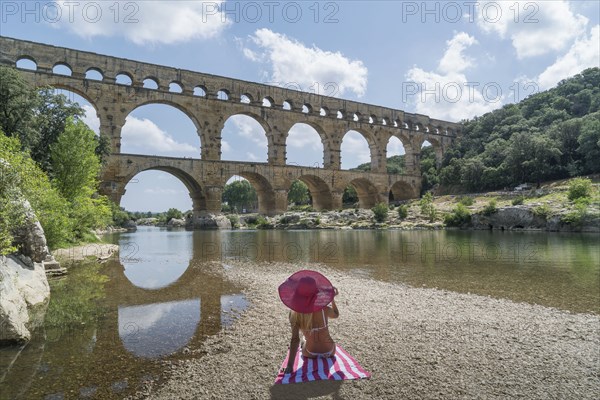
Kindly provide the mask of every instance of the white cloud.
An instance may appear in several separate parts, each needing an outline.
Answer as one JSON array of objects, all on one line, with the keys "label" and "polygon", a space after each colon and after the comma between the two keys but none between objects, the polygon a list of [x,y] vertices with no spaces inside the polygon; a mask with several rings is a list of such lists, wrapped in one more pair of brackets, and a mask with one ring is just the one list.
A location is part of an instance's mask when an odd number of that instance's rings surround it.
[{"label": "white cloud", "polygon": [[[359,97],[366,93],[368,70],[360,60],[350,60],[339,52],[325,51],[315,46],[307,47],[302,43],[294,39],[264,28],[256,30],[250,37],[251,42],[260,48],[256,51],[243,47],[243,54],[250,60],[270,62],[271,71],[269,79],[286,87],[299,87],[304,91],[317,91],[321,94],[339,96],[351,91]],[[331,86],[324,86],[329,83],[335,84],[335,89]],[[316,89],[317,82],[319,90]]]},{"label": "white cloud", "polygon": [[199,157],[200,152],[200,148],[187,143],[182,143],[178,142],[166,132],[161,129],[153,122],[145,118],[141,119],[132,116],[128,116],[125,124],[122,129],[122,148],[127,148],[124,152],[133,151],[152,154],[159,152],[162,154],[167,153],[171,153],[175,156],[188,156]]},{"label": "white cloud", "polygon": [[265,148],[268,144],[267,138],[263,129],[260,124],[253,119],[249,117],[238,115],[233,115],[230,119],[234,125],[237,133],[241,136],[250,140],[259,146],[264,146]]},{"label": "white cloud", "polygon": [[419,91],[414,97],[416,111],[436,118],[457,121],[486,113],[501,106],[503,101],[503,97],[497,98],[492,93],[485,95],[468,79],[464,72],[467,69],[474,66],[473,60],[463,53],[471,46],[478,43],[476,39],[464,32],[460,32],[447,42],[447,48],[439,63],[436,71],[426,71],[415,66],[407,72],[406,77],[408,81],[414,83]]},{"label": "white cloud", "polygon": [[464,50],[473,45],[478,43],[475,38],[463,32],[456,34],[450,41],[446,41],[448,46],[443,56],[440,60],[438,66],[439,72],[447,74],[450,73],[460,72],[474,65],[473,60],[464,54]]},{"label": "white cloud", "polygon": [[222,139],[221,142],[221,147],[222,153],[230,153],[232,149],[228,142]]},{"label": "white cloud", "polygon": [[83,105],[82,108],[86,114],[81,118],[84,123],[97,134],[99,134],[100,122],[95,110],[91,105]]},{"label": "white cloud", "polygon": [[571,41],[582,34],[585,30],[588,22],[587,18],[579,14],[574,14],[568,1],[561,0],[539,2],[523,1],[478,1],[477,24],[484,32],[497,34],[502,38],[510,37],[519,59],[560,51],[567,47]]},{"label": "white cloud", "polygon": [[246,155],[249,160],[254,161],[258,161],[258,157],[253,153],[251,152],[247,152]]},{"label": "white cloud", "polygon": [[571,47],[567,53],[558,58],[555,63],[545,69],[539,76],[537,80],[541,90],[549,89],[554,86],[563,79],[570,77],[579,73],[587,68],[600,66],[600,25],[591,28],[589,37],[584,37],[577,40]]},{"label": "white cloud", "polygon": [[320,136],[313,128],[308,125],[304,124],[295,124],[290,130],[286,142],[286,144],[292,147],[297,148],[307,148],[307,150],[319,151],[321,152],[323,151],[323,147]]},{"label": "white cloud", "polygon": [[85,38],[100,36],[121,36],[138,45],[161,43],[166,44],[202,39],[210,39],[218,36],[230,23],[218,9],[224,1],[165,1],[115,2],[83,1],[78,2],[66,1],[57,1],[56,4],[61,13],[61,18],[54,26],[65,28],[76,34]]}]

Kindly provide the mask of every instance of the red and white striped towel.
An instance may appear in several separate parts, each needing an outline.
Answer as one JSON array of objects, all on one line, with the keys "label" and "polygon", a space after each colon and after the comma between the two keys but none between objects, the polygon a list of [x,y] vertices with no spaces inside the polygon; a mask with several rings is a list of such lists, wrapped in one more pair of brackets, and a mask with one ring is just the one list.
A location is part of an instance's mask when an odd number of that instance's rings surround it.
[{"label": "red and white striped towel", "polygon": [[[355,359],[351,356],[340,346],[336,344],[336,353],[334,357],[326,358],[307,358],[301,355],[301,349],[297,351],[292,373],[286,374],[280,372],[275,380],[275,384],[284,384],[306,382],[318,380],[352,380],[366,378],[370,378],[371,374],[362,368]],[[282,368],[287,367],[289,350],[282,364]]]}]

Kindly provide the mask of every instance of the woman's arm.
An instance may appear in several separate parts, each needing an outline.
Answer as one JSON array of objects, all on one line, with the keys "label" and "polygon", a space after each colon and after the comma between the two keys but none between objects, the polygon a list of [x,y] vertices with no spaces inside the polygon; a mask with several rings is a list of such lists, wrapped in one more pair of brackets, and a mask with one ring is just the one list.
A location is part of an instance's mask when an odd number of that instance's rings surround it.
[{"label": "woman's arm", "polygon": [[[332,299],[331,303],[331,307],[327,307],[327,314],[329,318],[337,318],[339,315],[339,311],[335,302],[335,299]],[[334,286],[334,296],[336,296],[339,294],[338,290]]]},{"label": "woman's arm", "polygon": [[292,331],[292,335],[290,343],[289,352],[288,362],[287,366],[283,372],[287,374],[293,372],[293,366],[300,341],[299,334],[299,327],[294,325],[290,322]]}]

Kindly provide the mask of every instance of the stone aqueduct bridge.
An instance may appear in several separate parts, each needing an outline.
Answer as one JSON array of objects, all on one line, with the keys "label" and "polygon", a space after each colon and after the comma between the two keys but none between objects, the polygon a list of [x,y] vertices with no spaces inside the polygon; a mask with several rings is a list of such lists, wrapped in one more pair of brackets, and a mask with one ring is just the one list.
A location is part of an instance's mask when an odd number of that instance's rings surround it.
[{"label": "stone aqueduct bridge", "polygon": [[[258,191],[260,213],[271,215],[287,210],[287,193],[292,182],[298,178],[309,186],[315,209],[341,209],[343,191],[350,184],[356,188],[361,207],[370,207],[379,202],[387,203],[390,191],[396,200],[418,197],[421,185],[419,162],[421,147],[425,140],[433,145],[439,163],[445,149],[461,134],[461,125],[388,108],[272,86],[228,78],[4,37],[0,37],[0,64],[16,68],[18,62],[25,59],[35,64],[35,69],[19,69],[27,80],[33,86],[51,86],[71,91],[85,98],[95,109],[100,122],[100,134],[110,138],[111,154],[102,172],[101,191],[119,204],[128,182],[143,170],[159,170],[168,172],[181,180],[189,191],[195,215],[220,212],[223,187],[232,176],[237,175],[248,179]],[[154,103],[167,104],[184,112],[195,123],[201,144],[200,159],[162,157],[121,153],[121,131],[127,116],[138,107]],[[268,141],[268,163],[221,161],[221,132],[227,119],[234,115],[246,115],[256,120],[264,128]],[[307,124],[317,131],[323,144],[323,168],[286,165],[286,139],[289,131],[297,123]],[[372,167],[370,173],[341,170],[340,147],[344,136],[350,129],[359,132],[369,144]],[[405,149],[407,173],[403,175],[388,174],[386,168],[386,152],[388,141],[394,136],[400,139]],[[58,64],[69,68],[70,75],[60,74],[55,69]],[[127,76],[131,84],[116,83],[119,75]],[[143,83],[149,79],[156,83],[156,89],[145,88]],[[91,78],[90,70],[101,76],[101,80]]]}]

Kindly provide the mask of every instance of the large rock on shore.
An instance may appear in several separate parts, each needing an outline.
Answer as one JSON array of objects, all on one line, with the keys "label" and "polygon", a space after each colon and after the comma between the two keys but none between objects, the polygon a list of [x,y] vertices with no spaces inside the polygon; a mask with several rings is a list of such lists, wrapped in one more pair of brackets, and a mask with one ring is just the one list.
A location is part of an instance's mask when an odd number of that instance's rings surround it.
[{"label": "large rock on shore", "polygon": [[492,214],[487,216],[479,213],[472,215],[471,226],[475,229],[489,229],[512,230],[516,229],[577,232],[600,232],[600,217],[595,213],[587,213],[578,224],[569,224],[563,222],[564,212],[546,217],[536,214],[532,208],[527,206],[510,206],[499,209]]},{"label": "large rock on shore", "polygon": [[172,218],[168,221],[167,226],[171,228],[180,227],[185,227],[186,225],[186,221],[187,220],[183,219]]},{"label": "large rock on shore", "polygon": [[22,200],[22,206],[25,216],[23,225],[14,233],[16,243],[19,249],[19,253],[28,258],[34,263],[42,263],[47,270],[60,270],[60,265],[51,254],[47,246],[47,243],[43,229],[40,223],[37,219],[30,204],[27,200]]},{"label": "large rock on shore", "polygon": [[472,217],[472,226],[476,229],[499,229],[503,230],[522,229],[545,229],[547,223],[546,219],[535,215],[530,209],[524,206],[513,206],[499,209],[491,215],[475,214]]},{"label": "large rock on shore", "polygon": [[46,276],[44,265],[25,256],[11,256],[5,257],[0,256],[0,343],[28,341],[31,337],[30,329],[34,328],[42,322],[46,304],[50,294],[50,290]]},{"label": "large rock on shore", "polygon": [[36,217],[28,201],[22,200],[22,206],[25,216],[23,225],[14,233],[15,242],[21,253],[0,258],[0,342],[19,342],[28,341],[31,337],[30,329],[42,323],[46,305],[50,294],[50,290],[46,276],[46,269],[58,270],[59,265],[49,251],[43,229]]},{"label": "large rock on shore", "polygon": [[203,230],[228,229],[233,229],[230,220],[226,216],[222,215],[212,214],[208,213],[203,215],[197,216],[192,216],[187,219],[186,224],[186,229]]}]

